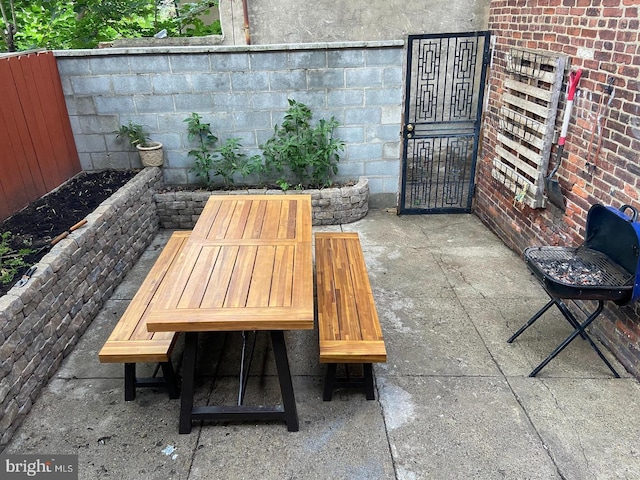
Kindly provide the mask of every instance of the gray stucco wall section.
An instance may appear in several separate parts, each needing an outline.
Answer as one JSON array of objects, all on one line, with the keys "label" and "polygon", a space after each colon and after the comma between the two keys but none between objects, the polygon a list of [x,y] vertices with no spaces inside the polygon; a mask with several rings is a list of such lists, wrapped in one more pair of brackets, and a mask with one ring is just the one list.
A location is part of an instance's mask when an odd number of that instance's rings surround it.
[{"label": "gray stucco wall section", "polygon": [[249,28],[245,31],[242,1],[223,1],[219,3],[225,45],[245,45],[247,33],[252,45],[266,44],[349,41],[378,41],[403,40],[410,34],[463,32],[486,30],[489,17],[489,0],[392,0],[379,1],[363,0],[338,1],[332,0],[295,1],[247,0]]},{"label": "gray stucco wall section", "polygon": [[221,140],[231,137],[239,137],[247,155],[261,153],[259,146],[272,135],[275,124],[281,123],[290,97],[306,104],[313,110],[315,119],[334,117],[342,124],[337,134],[347,145],[340,162],[339,179],[368,178],[373,203],[378,199],[391,206],[395,205],[400,167],[400,130],[402,109],[404,41],[362,42],[271,46],[122,48],[55,52],[77,146],[84,170],[140,167],[138,155],[116,141],[115,129],[131,120],[147,126],[153,139],[162,142],[165,148],[164,181],[171,184],[196,183],[196,178],[189,171],[194,163],[187,153],[195,145],[187,139],[185,119],[193,112],[199,113]]}]

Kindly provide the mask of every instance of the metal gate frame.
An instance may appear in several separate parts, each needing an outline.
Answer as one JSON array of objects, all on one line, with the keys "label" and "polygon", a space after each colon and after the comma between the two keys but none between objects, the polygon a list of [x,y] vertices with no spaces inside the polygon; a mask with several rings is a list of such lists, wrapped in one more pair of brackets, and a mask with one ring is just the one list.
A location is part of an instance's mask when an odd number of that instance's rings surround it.
[{"label": "metal gate frame", "polygon": [[444,213],[470,213],[475,189],[475,172],[478,152],[486,78],[490,56],[490,32],[486,31],[460,33],[412,35],[408,37],[402,137],[402,178],[398,214]]}]

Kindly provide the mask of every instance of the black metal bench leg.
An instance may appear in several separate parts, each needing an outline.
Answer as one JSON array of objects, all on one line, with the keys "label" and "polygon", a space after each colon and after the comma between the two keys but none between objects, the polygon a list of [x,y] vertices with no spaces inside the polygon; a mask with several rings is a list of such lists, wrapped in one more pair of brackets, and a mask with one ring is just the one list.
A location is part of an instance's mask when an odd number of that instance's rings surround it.
[{"label": "black metal bench leg", "polygon": [[172,365],[171,361],[167,362],[162,362],[160,363],[163,373],[164,382],[170,399],[175,399],[179,398],[179,389],[178,385],[177,376]]},{"label": "black metal bench leg", "polygon": [[337,366],[337,364],[333,363],[329,363],[326,370],[325,377],[323,393],[323,401],[332,401],[332,395],[334,387],[335,377]]},{"label": "black metal bench leg", "polygon": [[363,363],[364,382],[365,392],[367,400],[375,400],[374,386],[373,375],[373,370],[372,363]]},{"label": "black metal bench leg", "polygon": [[198,332],[187,332],[185,335],[185,344],[183,356],[183,380],[181,392],[181,401],[179,425],[179,434],[187,434],[191,432],[191,423],[194,398],[193,399],[194,391],[195,373],[198,344]]},{"label": "black metal bench leg", "polygon": [[279,330],[274,330],[270,332],[281,392],[283,404],[285,421],[289,432],[296,432],[299,430],[299,423],[297,409],[288,359],[285,340],[283,331]]},{"label": "black metal bench leg", "polygon": [[136,363],[124,363],[125,395],[125,401],[131,401],[135,400],[136,392]]}]

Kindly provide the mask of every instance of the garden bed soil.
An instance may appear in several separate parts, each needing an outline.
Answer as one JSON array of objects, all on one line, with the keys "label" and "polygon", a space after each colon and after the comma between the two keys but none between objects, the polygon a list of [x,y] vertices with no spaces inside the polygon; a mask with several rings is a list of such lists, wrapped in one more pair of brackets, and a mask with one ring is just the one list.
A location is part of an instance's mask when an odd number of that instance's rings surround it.
[{"label": "garden bed soil", "polygon": [[64,184],[59,188],[34,202],[24,209],[0,223],[0,233],[11,232],[9,247],[16,251],[28,244],[33,253],[24,257],[25,265],[11,282],[0,285],[0,296],[4,295],[30,266],[36,263],[48,252],[51,240],[63,233],[84,218],[139,172],[130,170],[124,171],[107,170],[98,172],[83,172]]}]

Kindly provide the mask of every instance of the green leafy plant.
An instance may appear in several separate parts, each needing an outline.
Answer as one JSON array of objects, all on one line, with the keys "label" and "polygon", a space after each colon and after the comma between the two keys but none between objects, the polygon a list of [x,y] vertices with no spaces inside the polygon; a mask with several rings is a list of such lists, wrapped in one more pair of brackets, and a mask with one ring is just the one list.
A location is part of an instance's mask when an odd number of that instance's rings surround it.
[{"label": "green leafy plant", "polygon": [[208,25],[199,17],[210,14],[211,9],[218,6],[218,2],[209,0],[197,0],[196,2],[190,3],[181,3],[178,10],[178,15],[175,19],[180,36],[188,36],[186,37],[213,35],[222,33],[219,19]]},{"label": "green leafy plant", "polygon": [[211,186],[213,178],[212,171],[214,160],[212,151],[217,143],[218,139],[211,131],[210,124],[202,122],[202,117],[198,114],[194,112],[189,117],[183,121],[187,123],[188,140],[197,142],[197,147],[189,151],[187,154],[195,159],[194,167],[190,170],[200,177],[207,186]]},{"label": "green leafy plant", "polygon": [[253,173],[262,171],[262,161],[259,155],[249,157],[240,151],[242,146],[239,138],[229,138],[221,146],[216,148],[218,138],[212,133],[210,124],[202,121],[202,117],[196,113],[192,113],[190,117],[184,120],[187,124],[187,131],[189,140],[197,142],[197,147],[189,151],[188,155],[194,158],[194,167],[190,170],[201,178],[208,187],[212,186],[214,178],[218,176],[222,178],[225,188],[229,188],[234,182],[234,176],[238,174],[245,177]]},{"label": "green leafy plant", "polygon": [[6,285],[12,282],[15,276],[21,268],[27,266],[24,260],[25,257],[34,251],[30,248],[31,244],[28,242],[24,242],[24,247],[16,250],[12,247],[12,233],[7,231],[0,234],[0,284]]},{"label": "green leafy plant", "polygon": [[233,178],[237,172],[244,178],[254,172],[259,172],[262,167],[261,157],[257,155],[250,157],[243,153],[238,152],[242,146],[239,138],[228,138],[225,143],[216,150],[218,157],[214,159],[213,170],[214,175],[222,176],[224,184],[227,188],[235,182]]},{"label": "green leafy plant", "polygon": [[138,145],[143,146],[147,145],[150,140],[149,134],[142,125],[130,122],[126,125],[121,125],[119,129],[115,132],[119,141],[127,141],[130,145],[134,147]]},{"label": "green leafy plant", "polygon": [[175,0],[0,0],[0,51],[18,51],[39,48],[55,49],[94,48],[101,42],[107,42],[123,38],[151,37],[162,29],[166,29],[169,37],[198,36],[222,33],[220,21],[216,20],[209,25],[202,20],[211,10],[218,7],[218,0],[195,0],[191,3],[180,3]]},{"label": "green leafy plant", "polygon": [[321,119],[313,126],[311,122],[313,116],[310,108],[301,102],[289,99],[289,106],[281,126],[275,125],[273,136],[262,146],[266,168],[275,172],[280,176],[276,182],[282,187],[290,188],[291,184],[297,184],[304,188],[311,187],[323,188],[332,185],[332,177],[338,172],[339,152],[344,149],[344,142],[334,137],[334,131],[340,125],[334,117],[329,120]]}]

